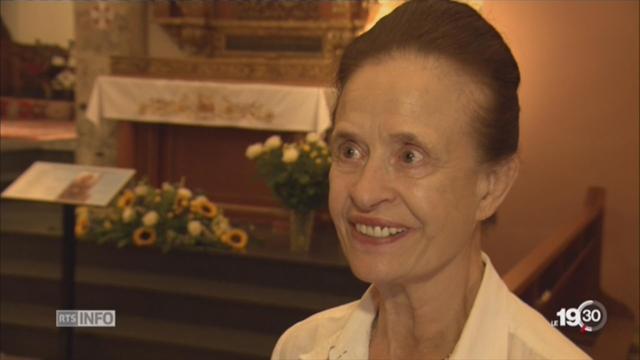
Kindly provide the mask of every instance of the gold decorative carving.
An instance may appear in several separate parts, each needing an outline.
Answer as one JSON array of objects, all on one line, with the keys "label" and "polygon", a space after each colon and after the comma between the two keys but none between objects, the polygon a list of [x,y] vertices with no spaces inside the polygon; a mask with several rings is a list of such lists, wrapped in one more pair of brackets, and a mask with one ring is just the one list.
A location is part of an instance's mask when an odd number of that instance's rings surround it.
[{"label": "gold decorative carving", "polygon": [[[259,0],[229,1],[178,1],[172,2],[154,1],[154,19],[171,34],[179,46],[199,55],[211,56],[225,53],[228,36],[240,33],[249,34],[256,38],[265,37],[291,36],[319,38],[324,42],[329,39],[324,35],[329,31],[342,32],[352,36],[364,27],[368,11],[368,1],[333,1],[329,2],[284,0],[280,1]],[[337,44],[323,44],[322,49],[335,48]],[[274,51],[272,55],[288,51]],[[330,55],[323,52],[312,55]],[[215,51],[211,54],[212,42]]]},{"label": "gold decorative carving", "polygon": [[285,0],[277,1],[246,0],[238,3],[238,19],[255,20],[277,20],[281,21],[294,20],[317,20],[320,16],[320,4],[316,1],[289,1]]},{"label": "gold decorative carving", "polygon": [[168,1],[154,1],[154,20],[168,32],[181,49],[190,54],[208,60],[185,60],[150,59],[146,60],[113,58],[112,69],[114,73],[138,76],[220,79],[277,82],[305,82],[327,84],[332,82],[335,62],[341,55],[344,48],[365,25],[371,0],[345,1],[246,0],[240,1],[220,0],[214,1],[174,0]]},{"label": "gold decorative carving", "polygon": [[191,119],[196,119],[202,121],[229,120],[235,120],[245,118],[251,118],[257,121],[265,123],[272,123],[275,114],[263,104],[256,101],[245,103],[240,103],[220,94],[200,92],[196,93],[184,92],[182,93],[174,94],[171,99],[153,97],[138,105],[138,114],[142,116],[156,115],[157,116],[171,116],[184,115]]},{"label": "gold decorative carving", "polygon": [[166,59],[119,57],[111,57],[111,73],[115,75],[177,79],[220,80],[232,80],[274,83],[286,83],[316,85],[333,85],[336,63],[332,60],[323,58],[311,59],[300,59],[230,58],[195,59]]}]

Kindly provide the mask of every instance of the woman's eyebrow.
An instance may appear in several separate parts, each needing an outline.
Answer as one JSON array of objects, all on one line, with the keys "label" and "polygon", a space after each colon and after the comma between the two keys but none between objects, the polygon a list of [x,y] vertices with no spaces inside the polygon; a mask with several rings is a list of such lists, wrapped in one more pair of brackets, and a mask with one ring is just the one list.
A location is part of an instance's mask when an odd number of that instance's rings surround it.
[{"label": "woman's eyebrow", "polygon": [[361,141],[361,137],[356,133],[351,131],[340,129],[334,129],[329,140],[330,143],[335,141],[342,140],[347,140],[352,139],[357,141]]},{"label": "woman's eyebrow", "polygon": [[400,132],[398,133],[394,133],[390,135],[390,136],[394,142],[414,144],[421,147],[429,153],[432,153],[432,147],[428,145],[425,141],[421,139],[413,133],[405,132]]}]

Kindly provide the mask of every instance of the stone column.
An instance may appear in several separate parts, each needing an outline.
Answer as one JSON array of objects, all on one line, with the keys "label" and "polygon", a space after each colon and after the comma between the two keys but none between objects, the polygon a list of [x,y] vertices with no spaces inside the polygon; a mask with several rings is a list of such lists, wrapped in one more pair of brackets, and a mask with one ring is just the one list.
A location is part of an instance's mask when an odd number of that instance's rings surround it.
[{"label": "stone column", "polygon": [[105,121],[100,128],[95,127],[86,117],[84,112],[90,96],[94,81],[99,75],[109,75],[110,56],[146,56],[147,41],[146,37],[147,23],[146,1],[111,1],[82,1],[74,2],[75,24],[75,44],[74,55],[77,61],[76,76],[76,124],[78,135],[76,154],[76,163],[90,165],[115,165],[117,152],[116,123]]}]

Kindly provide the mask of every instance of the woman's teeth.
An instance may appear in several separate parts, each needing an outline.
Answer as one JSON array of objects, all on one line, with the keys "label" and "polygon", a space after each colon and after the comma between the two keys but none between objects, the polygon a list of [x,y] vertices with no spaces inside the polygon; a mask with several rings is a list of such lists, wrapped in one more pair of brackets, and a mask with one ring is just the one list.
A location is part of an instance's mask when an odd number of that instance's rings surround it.
[{"label": "woman's teeth", "polygon": [[370,226],[362,224],[356,224],[355,226],[357,231],[365,235],[372,237],[382,238],[395,235],[405,231],[405,229],[401,228],[390,227]]}]

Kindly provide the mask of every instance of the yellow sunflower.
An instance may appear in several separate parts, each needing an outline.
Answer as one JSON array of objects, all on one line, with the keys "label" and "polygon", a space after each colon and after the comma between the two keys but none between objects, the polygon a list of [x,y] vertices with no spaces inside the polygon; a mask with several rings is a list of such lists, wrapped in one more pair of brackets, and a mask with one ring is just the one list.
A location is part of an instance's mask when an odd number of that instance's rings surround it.
[{"label": "yellow sunflower", "polygon": [[246,249],[248,242],[248,237],[247,233],[243,230],[239,229],[233,229],[223,234],[222,233],[221,241],[225,244],[229,246],[234,250],[239,251],[243,251]]},{"label": "yellow sunflower", "polygon": [[89,216],[89,208],[85,206],[78,206],[80,207],[76,207],[75,212],[77,217],[85,217]]},{"label": "yellow sunflower", "polygon": [[125,208],[131,206],[133,203],[135,198],[135,194],[130,190],[126,190],[119,198],[117,202],[117,206],[120,208]]},{"label": "yellow sunflower", "polygon": [[191,203],[191,210],[195,213],[199,214],[207,218],[214,219],[218,214],[218,209],[216,205],[206,199],[202,199],[200,200],[196,200]]},{"label": "yellow sunflower", "polygon": [[133,238],[133,242],[135,246],[143,247],[147,246],[151,246],[155,244],[157,237],[155,229],[151,228],[140,227],[134,231]]},{"label": "yellow sunflower", "polygon": [[89,220],[88,216],[80,216],[76,221],[75,230],[75,234],[76,238],[81,238],[85,237],[88,232],[89,228]]}]

